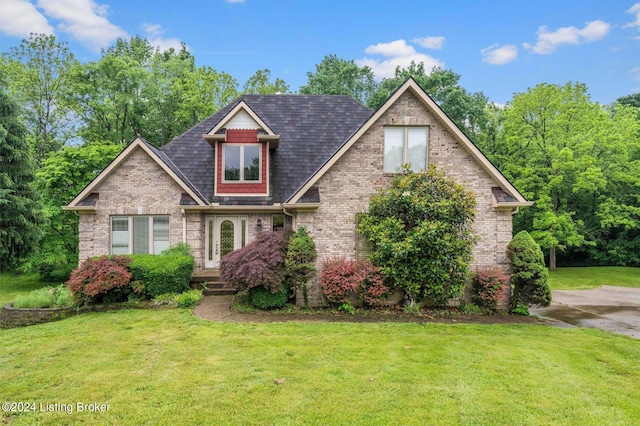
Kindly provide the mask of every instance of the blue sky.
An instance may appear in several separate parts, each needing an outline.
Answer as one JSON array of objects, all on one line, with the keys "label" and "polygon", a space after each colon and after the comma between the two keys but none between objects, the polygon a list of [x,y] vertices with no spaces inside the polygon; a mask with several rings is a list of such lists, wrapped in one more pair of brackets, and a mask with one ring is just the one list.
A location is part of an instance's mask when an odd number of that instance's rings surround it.
[{"label": "blue sky", "polygon": [[307,75],[328,53],[372,67],[378,79],[394,74],[395,65],[406,66],[412,59],[430,66],[438,65],[461,74],[461,83],[468,91],[483,91],[492,101],[503,104],[519,93],[542,82],[563,84],[569,81],[586,83],[594,101],[608,103],[623,95],[640,92],[640,2],[615,0],[431,1],[394,0],[344,1],[284,0],[157,0],[0,0],[0,51],[7,51],[31,32],[54,33],[59,40],[68,42],[72,50],[82,62],[100,58],[100,49],[108,47],[116,38],[139,34],[162,48],[186,43],[199,65],[207,65],[230,74],[242,85],[257,69],[269,68],[273,77],[283,78],[294,92],[307,82]]}]

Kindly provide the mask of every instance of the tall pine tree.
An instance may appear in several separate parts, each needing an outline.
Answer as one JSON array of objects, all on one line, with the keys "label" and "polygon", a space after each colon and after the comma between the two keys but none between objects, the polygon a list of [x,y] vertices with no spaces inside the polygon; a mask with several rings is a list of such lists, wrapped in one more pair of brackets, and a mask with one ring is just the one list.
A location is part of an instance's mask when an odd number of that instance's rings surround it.
[{"label": "tall pine tree", "polygon": [[4,88],[0,85],[0,271],[7,270],[17,266],[18,262],[36,248],[40,235],[39,225],[42,221],[38,195],[31,185],[34,178],[34,161],[27,138],[27,130],[20,118],[18,104],[9,97]]}]

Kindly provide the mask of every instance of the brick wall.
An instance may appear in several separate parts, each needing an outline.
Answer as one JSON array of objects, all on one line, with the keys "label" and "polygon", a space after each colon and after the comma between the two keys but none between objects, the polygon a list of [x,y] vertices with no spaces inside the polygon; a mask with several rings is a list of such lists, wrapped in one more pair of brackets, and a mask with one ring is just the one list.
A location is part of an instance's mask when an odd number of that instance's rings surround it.
[{"label": "brick wall", "polygon": [[[387,111],[317,183],[320,193],[321,206],[314,212],[298,212],[296,224],[307,227],[316,244],[319,255],[317,266],[319,270],[323,259],[335,256],[345,255],[349,258],[356,258],[356,232],[355,213],[364,212],[372,194],[389,183],[391,177],[383,175],[384,124],[429,126],[429,137],[428,160],[456,181],[472,191],[476,195],[477,211],[473,228],[479,239],[473,251],[472,269],[497,265],[504,269],[508,267],[505,250],[511,238],[511,215],[509,211],[495,211],[492,206],[493,198],[491,187],[499,185],[491,177],[451,135],[447,130],[420,102],[415,96],[407,92]],[[317,278],[310,287],[310,302],[316,305],[324,303]],[[508,299],[508,294],[503,295]]]},{"label": "brick wall", "polygon": [[[79,235],[79,257],[81,261],[89,257],[110,254],[110,217],[114,215],[170,215],[170,246],[183,241],[183,219],[179,203],[183,189],[141,148],[137,148],[108,176],[94,189],[101,194],[96,206],[97,213],[84,213],[80,214]],[[196,268],[202,268],[202,234],[201,229],[202,223],[201,214],[187,214],[187,243],[193,246],[196,257]]]}]

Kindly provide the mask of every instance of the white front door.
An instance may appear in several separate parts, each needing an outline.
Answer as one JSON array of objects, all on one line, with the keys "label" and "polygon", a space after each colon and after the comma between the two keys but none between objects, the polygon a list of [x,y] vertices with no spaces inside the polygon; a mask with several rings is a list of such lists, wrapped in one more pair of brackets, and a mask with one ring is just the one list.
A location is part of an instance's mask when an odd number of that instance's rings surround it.
[{"label": "white front door", "polygon": [[221,259],[227,254],[235,250],[244,246],[246,242],[246,231],[247,221],[246,217],[240,216],[207,216],[205,230],[205,268],[218,268]]}]

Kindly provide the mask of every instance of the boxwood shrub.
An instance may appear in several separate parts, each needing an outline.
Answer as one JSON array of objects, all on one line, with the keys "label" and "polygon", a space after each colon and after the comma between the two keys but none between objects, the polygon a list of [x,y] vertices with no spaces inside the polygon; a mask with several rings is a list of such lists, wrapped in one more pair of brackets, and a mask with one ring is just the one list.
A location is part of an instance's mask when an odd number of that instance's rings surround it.
[{"label": "boxwood shrub", "polygon": [[131,255],[132,262],[129,266],[134,281],[139,281],[144,283],[146,291],[150,297],[154,297],[167,293],[182,293],[188,290],[190,281],[194,267],[194,258],[188,255],[171,253],[163,255],[137,254]]},{"label": "boxwood shrub", "polygon": [[249,289],[249,294],[251,302],[254,306],[260,309],[273,309],[280,308],[285,305],[288,300],[288,289],[286,285],[281,285],[281,289],[273,294],[270,290],[262,286],[253,287]]}]

